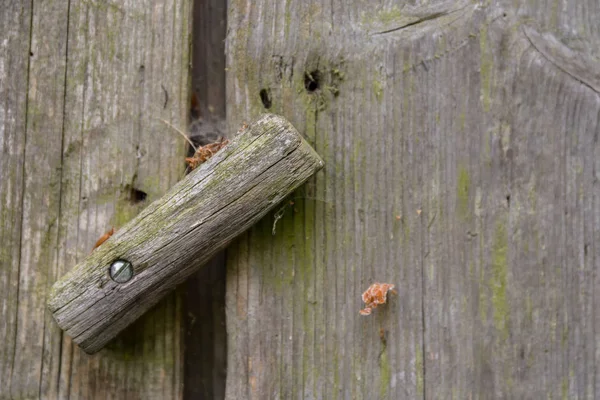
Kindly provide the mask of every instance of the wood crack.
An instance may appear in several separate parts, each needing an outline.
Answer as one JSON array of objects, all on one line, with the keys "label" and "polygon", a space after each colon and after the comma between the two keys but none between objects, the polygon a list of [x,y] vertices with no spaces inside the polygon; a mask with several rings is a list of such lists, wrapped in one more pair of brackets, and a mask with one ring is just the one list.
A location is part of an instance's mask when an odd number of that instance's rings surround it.
[{"label": "wood crack", "polygon": [[398,31],[429,21],[448,15],[448,12],[438,12],[418,19],[412,22],[402,25],[398,27],[383,31],[377,32],[374,34],[377,35],[391,33]]},{"label": "wood crack", "polygon": [[458,9],[447,11],[435,12],[421,17],[417,17],[417,19],[413,21],[397,27],[386,30],[373,33],[373,35],[381,35],[395,32],[399,31],[437,19],[449,15],[460,12],[470,5],[468,4]]},{"label": "wood crack", "polygon": [[[533,47],[542,57],[561,71],[580,83],[593,91],[597,94],[600,94],[600,88],[596,87],[600,82],[593,82],[595,77],[581,77],[578,73],[570,70],[581,69],[584,73],[590,65],[576,65],[579,64],[590,64],[579,54],[575,54],[575,57],[569,57],[569,60],[572,61],[573,65],[564,65],[550,55],[543,47],[541,41],[544,37],[531,37],[539,34],[531,29],[522,29],[525,36]],[[561,44],[561,47],[556,46],[560,43],[556,42],[552,48],[557,52],[556,57],[567,57],[567,52],[576,53],[565,46]],[[548,45],[552,44],[550,41]]]}]

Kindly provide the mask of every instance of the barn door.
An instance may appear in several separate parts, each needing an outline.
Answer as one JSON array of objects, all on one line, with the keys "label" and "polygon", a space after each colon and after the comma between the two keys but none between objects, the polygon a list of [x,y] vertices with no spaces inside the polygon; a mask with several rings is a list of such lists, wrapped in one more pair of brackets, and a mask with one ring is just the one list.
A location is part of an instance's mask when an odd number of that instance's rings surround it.
[{"label": "barn door", "polygon": [[[227,398],[361,399],[438,398],[595,398],[600,396],[600,353],[596,344],[600,338],[599,273],[600,188],[597,179],[600,162],[599,128],[600,102],[600,10],[595,0],[572,2],[559,0],[509,1],[254,1],[230,3],[227,44],[227,118],[231,132],[242,122],[267,111],[281,114],[292,121],[325,160],[325,169],[230,248],[227,263],[227,297],[228,353]],[[398,293],[369,316],[360,316],[361,294],[373,281],[394,283]]]}]

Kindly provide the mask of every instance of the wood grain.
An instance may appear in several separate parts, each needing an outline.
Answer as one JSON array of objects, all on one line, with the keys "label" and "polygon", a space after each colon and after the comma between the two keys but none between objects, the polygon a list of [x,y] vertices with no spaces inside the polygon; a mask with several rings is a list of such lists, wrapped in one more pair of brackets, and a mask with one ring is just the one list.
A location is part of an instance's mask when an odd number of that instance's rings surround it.
[{"label": "wood grain", "polygon": [[[353,399],[474,398],[598,398],[600,391],[598,337],[598,235],[600,216],[598,173],[600,100],[597,92],[598,2],[510,1],[365,2],[361,1],[259,1],[237,2],[229,9],[227,48],[228,123],[250,118],[267,108],[259,93],[271,92],[271,111],[287,116],[323,158],[327,167],[297,193],[272,237],[273,214],[267,217],[228,249],[227,294],[228,370],[227,399],[298,398]],[[368,317],[360,316],[361,294],[374,281],[395,283],[399,294]]]},{"label": "wood grain", "polygon": [[[247,229],[323,166],[319,157],[288,121],[275,115],[265,115],[235,137],[231,142],[122,228],[54,285],[48,299],[48,305],[59,326],[88,354],[98,351],[119,333],[193,273],[233,239]],[[109,275],[109,267],[114,260],[127,260],[133,265],[134,277],[123,285],[113,281]]]},{"label": "wood grain", "polygon": [[170,296],[111,346],[93,357],[81,352],[57,327],[45,305],[52,284],[79,260],[88,255],[97,239],[112,226],[119,227],[130,219],[149,202],[158,198],[183,175],[185,146],[181,138],[166,129],[160,118],[179,126],[186,126],[189,100],[189,38],[191,13],[188,1],[144,1],[115,4],[106,1],[3,1],[0,28],[0,90],[3,99],[0,114],[1,214],[0,310],[2,341],[0,345],[0,398],[86,399],[103,397],[136,399],[181,397],[182,341],[180,327],[181,304],[177,296]]}]

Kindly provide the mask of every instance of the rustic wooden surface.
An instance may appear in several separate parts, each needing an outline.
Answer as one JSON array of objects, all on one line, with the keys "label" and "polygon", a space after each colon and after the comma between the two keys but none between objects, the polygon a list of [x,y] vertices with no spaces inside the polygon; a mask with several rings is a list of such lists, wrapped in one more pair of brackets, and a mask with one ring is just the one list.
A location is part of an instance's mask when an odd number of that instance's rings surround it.
[{"label": "rustic wooden surface", "polygon": [[[256,0],[231,2],[228,17],[227,60],[227,119],[230,126],[267,110],[287,116],[324,159],[326,167],[297,193],[273,233],[274,214],[267,217],[228,249],[227,291],[228,371],[226,398],[296,398],[357,399],[598,398],[600,394],[600,335],[599,270],[600,190],[599,99],[600,10],[596,1],[439,1],[421,2],[361,1],[301,2]],[[368,317],[359,316],[361,293],[374,281],[395,283],[399,294]]]},{"label": "rustic wooden surface", "polygon": [[189,100],[189,55],[190,5],[188,1],[142,1],[120,4],[101,1],[40,1],[24,2],[3,0],[0,5],[0,147],[0,237],[2,241],[0,263],[0,331],[3,339],[0,345],[0,398],[125,398],[129,399],[180,398],[182,393],[181,302],[178,296],[170,296],[108,348],[94,356],[85,355],[58,329],[46,307],[46,297],[53,282],[87,255],[98,238],[112,226],[119,227],[183,176],[185,143],[157,119],[163,118],[180,127],[186,126]]},{"label": "rustic wooden surface", "polygon": [[[60,327],[86,352],[93,353],[101,349],[121,331],[142,315],[233,240],[250,227],[324,166],[321,159],[286,119],[268,113],[251,124],[208,160],[179,182],[162,197],[148,206],[135,218],[120,229],[90,255],[55,283],[48,297],[48,306]],[[133,267],[133,277],[125,283],[118,283],[110,278],[109,269],[112,262],[119,259],[129,261]]]},{"label": "rustic wooden surface", "polygon": [[[225,257],[222,251],[209,262],[197,273],[191,276],[183,286],[184,300],[185,355],[184,360],[184,399],[210,399],[219,400],[224,398],[226,371],[225,283]],[[191,71],[192,89],[196,99],[191,115],[192,119],[189,132],[193,141],[200,145],[205,145],[218,136],[228,137],[228,133],[225,129],[225,48],[227,2],[222,0],[194,0],[192,36],[192,67]]]}]

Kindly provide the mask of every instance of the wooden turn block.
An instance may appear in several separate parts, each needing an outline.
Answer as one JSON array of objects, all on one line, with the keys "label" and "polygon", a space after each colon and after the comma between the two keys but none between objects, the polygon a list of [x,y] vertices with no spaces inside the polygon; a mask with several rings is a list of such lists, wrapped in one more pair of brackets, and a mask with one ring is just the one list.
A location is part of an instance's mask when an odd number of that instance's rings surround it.
[{"label": "wooden turn block", "polygon": [[193,273],[206,261],[256,222],[323,166],[322,160],[291,124],[281,116],[266,115],[252,124],[212,157],[179,182],[161,198],[151,204],[63,277],[54,284],[48,300],[48,306],[59,326],[87,353],[95,353]]}]

